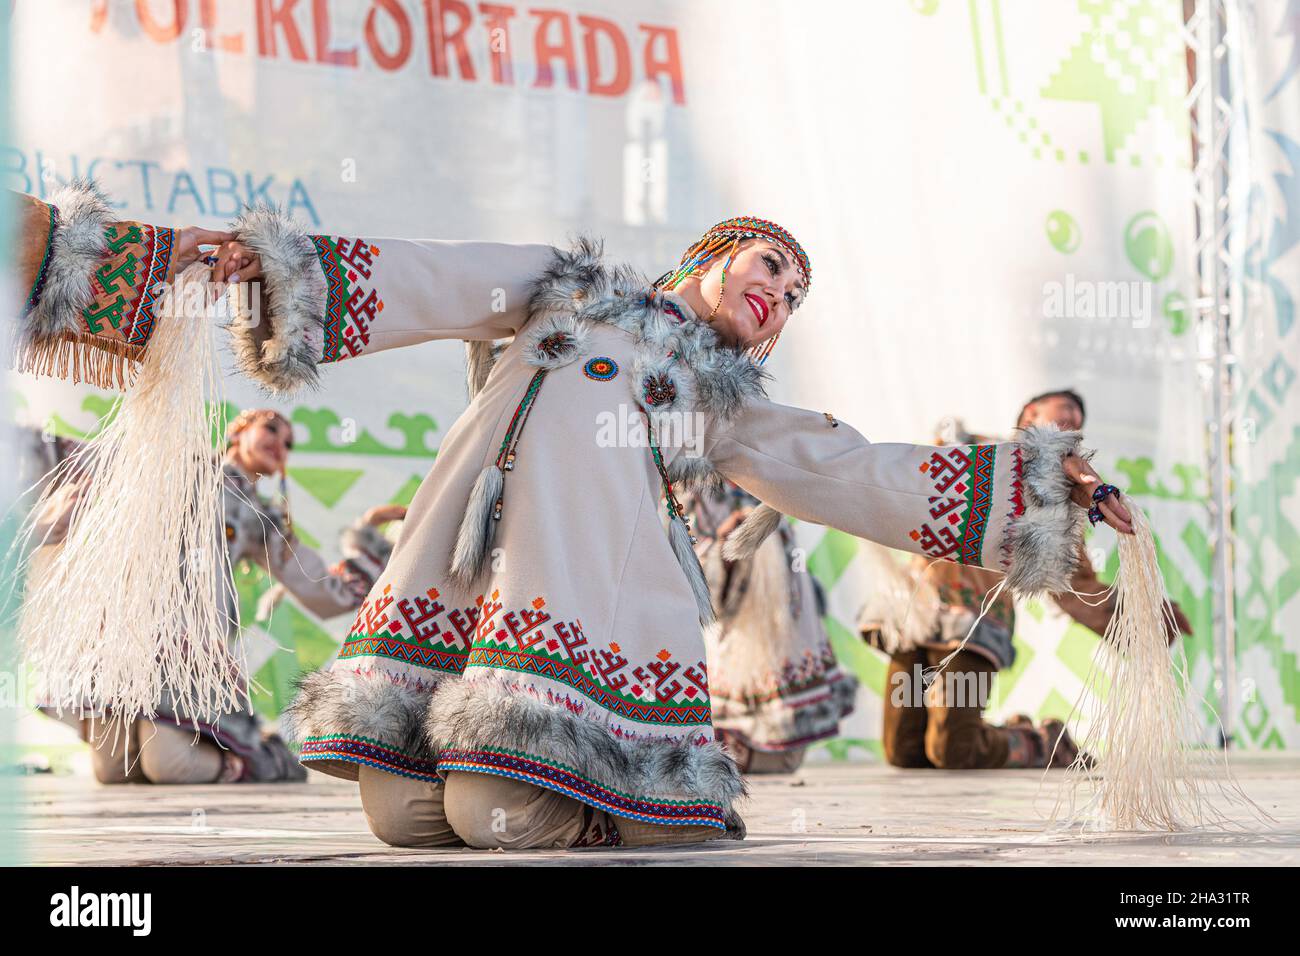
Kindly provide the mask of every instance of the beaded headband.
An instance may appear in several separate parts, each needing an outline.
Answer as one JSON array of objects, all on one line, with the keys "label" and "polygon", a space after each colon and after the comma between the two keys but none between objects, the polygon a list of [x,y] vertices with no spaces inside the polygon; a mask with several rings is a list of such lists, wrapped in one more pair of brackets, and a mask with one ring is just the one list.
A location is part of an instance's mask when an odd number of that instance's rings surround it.
[{"label": "beaded headband", "polygon": [[[803,248],[788,231],[774,222],[749,216],[741,216],[722,221],[710,229],[683,253],[679,269],[663,274],[654,284],[656,289],[671,290],[690,274],[727,249],[728,253],[724,269],[724,277],[739,244],[743,239],[756,238],[769,240],[785,251],[794,264],[803,282],[805,296],[809,293],[811,282],[811,262]],[[779,337],[779,333],[767,341],[750,349],[749,354],[760,366],[767,360]]]},{"label": "beaded headband", "polygon": [[686,276],[728,247],[744,239],[757,238],[769,240],[782,248],[793,262],[803,282],[805,296],[811,289],[811,262],[803,248],[789,232],[776,223],[750,216],[743,216],[725,220],[705,232],[702,237],[689,247],[683,255],[678,270],[663,277],[656,285],[663,288],[672,289]]}]

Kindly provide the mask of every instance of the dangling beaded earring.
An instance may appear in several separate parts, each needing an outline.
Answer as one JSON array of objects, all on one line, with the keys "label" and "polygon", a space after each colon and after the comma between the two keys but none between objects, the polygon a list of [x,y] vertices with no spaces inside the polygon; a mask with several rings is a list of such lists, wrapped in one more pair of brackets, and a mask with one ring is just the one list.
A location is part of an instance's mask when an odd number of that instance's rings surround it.
[{"label": "dangling beaded earring", "polygon": [[779,331],[776,335],[762,343],[747,350],[748,354],[755,363],[760,366],[764,365],[774,348],[781,334]]},{"label": "dangling beaded earring", "polygon": [[287,465],[282,468],[279,477],[279,487],[282,511],[285,528],[286,533],[291,535],[293,530],[293,524],[289,506],[287,479]]},{"label": "dangling beaded earring", "polygon": [[706,318],[705,322],[711,322],[719,309],[725,294],[725,286],[727,275],[727,271],[734,258],[735,253],[738,247],[740,241],[737,237],[731,244],[727,258],[723,265],[721,275],[719,297],[712,310]]}]

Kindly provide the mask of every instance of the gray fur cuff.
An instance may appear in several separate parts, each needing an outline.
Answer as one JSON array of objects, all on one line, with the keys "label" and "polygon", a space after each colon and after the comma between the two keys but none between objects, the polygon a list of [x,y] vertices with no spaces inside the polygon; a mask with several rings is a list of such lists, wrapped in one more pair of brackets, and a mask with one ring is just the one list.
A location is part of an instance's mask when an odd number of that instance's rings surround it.
[{"label": "gray fur cuff", "polygon": [[476,750],[490,748],[518,752],[563,765],[588,781],[638,799],[706,800],[728,808],[745,790],[737,766],[716,741],[698,746],[688,741],[657,738],[617,738],[602,724],[503,685],[494,679],[444,681],[429,705],[426,727],[429,740],[435,750]]},{"label": "gray fur cuff", "polygon": [[1007,574],[1007,586],[1019,596],[1028,596],[1043,592],[1068,592],[1076,568],[1082,542],[1086,510],[1076,505],[1070,498],[1072,483],[1062,470],[1062,458],[1080,453],[1081,432],[1062,431],[1052,426],[1031,426],[1021,430],[1016,439],[1021,449],[1024,513],[1014,520],[1008,534],[1010,562]]},{"label": "gray fur cuff", "polygon": [[322,353],[327,286],[311,236],[281,211],[265,205],[247,209],[232,225],[232,232],[260,256],[262,271],[262,296],[255,291],[244,302],[236,289],[231,294],[232,317],[229,327],[232,348],[239,371],[275,394],[287,394],[318,382],[317,364]]},{"label": "gray fur cuff", "polygon": [[22,334],[27,342],[37,343],[61,336],[83,332],[82,311],[90,302],[93,295],[91,283],[93,272],[107,250],[106,228],[115,218],[104,195],[92,181],[75,180],[51,193],[47,201],[59,210],[44,285],[38,303],[24,324]]}]

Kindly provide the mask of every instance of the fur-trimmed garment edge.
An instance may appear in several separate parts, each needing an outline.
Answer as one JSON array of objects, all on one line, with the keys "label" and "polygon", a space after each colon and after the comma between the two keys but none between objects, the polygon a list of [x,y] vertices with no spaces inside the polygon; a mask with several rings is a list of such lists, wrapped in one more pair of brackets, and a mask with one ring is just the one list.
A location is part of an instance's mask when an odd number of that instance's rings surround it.
[{"label": "fur-trimmed garment edge", "polygon": [[247,311],[249,303],[242,301],[237,288],[233,287],[229,299],[232,317],[228,325],[231,347],[239,371],[278,397],[318,384],[317,365],[322,354],[327,287],[314,243],[309,234],[279,210],[265,204],[246,209],[231,226],[237,237],[261,256],[262,289],[253,291],[254,301],[262,311],[259,321]]},{"label": "fur-trimmed garment edge", "polygon": [[[690,379],[676,382],[680,405],[727,421],[738,414],[748,400],[765,397],[766,372],[742,351],[721,345],[713,328],[695,319],[679,298],[673,302],[689,316],[684,324],[670,318],[664,306],[665,294],[653,291],[647,279],[629,266],[605,263],[602,242],[589,237],[578,237],[568,250],[556,249],[551,265],[537,279],[528,307],[530,325],[567,315],[581,322],[607,323],[632,334],[638,343],[638,368],[680,377],[685,370]],[[644,407],[641,376],[630,376],[635,401]],[[671,366],[662,363],[669,350],[676,354]],[[650,414],[662,410],[649,406]]]},{"label": "fur-trimmed garment edge", "polygon": [[[430,697],[443,680],[434,680],[427,684],[410,682],[383,672],[355,670],[337,667],[331,670],[320,670],[307,674],[297,682],[297,694],[280,719],[285,739],[300,747],[306,739],[323,736],[343,736],[373,741],[432,767],[436,754],[429,748],[424,728]],[[311,769],[348,780],[357,780],[357,763],[339,758],[306,762]]]},{"label": "fur-trimmed garment edge", "polygon": [[1066,456],[1081,454],[1081,432],[1063,431],[1053,426],[1030,426],[1020,430],[1014,438],[1020,445],[1024,512],[1013,520],[1007,540],[1009,559],[1006,584],[1017,596],[1027,597],[1046,592],[1064,592],[1070,590],[1083,536],[1086,511],[1071,500],[1073,483],[1063,470],[1062,461]]},{"label": "fur-trimmed garment edge", "polygon": [[19,346],[46,343],[54,339],[83,332],[82,311],[92,301],[93,293],[91,282],[94,270],[107,251],[106,227],[116,219],[103,192],[92,182],[79,178],[56,190],[48,198],[49,204],[57,208],[57,222],[49,254],[49,262],[40,298],[32,312],[21,324]]},{"label": "fur-trimmed garment edge", "polygon": [[559,764],[583,779],[632,798],[650,801],[698,801],[719,805],[726,812],[745,792],[744,782],[734,762],[716,741],[699,744],[690,740],[656,737],[618,738],[601,722],[572,712],[562,706],[547,703],[494,677],[444,681],[430,699],[425,726],[429,745],[435,752],[492,750],[523,753],[535,758]]}]

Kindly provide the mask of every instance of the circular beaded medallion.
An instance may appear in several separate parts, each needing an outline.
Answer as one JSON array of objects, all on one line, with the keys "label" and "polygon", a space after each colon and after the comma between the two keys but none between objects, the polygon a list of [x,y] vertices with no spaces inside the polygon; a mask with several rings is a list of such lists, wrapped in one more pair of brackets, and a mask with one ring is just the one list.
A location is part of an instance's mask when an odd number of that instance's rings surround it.
[{"label": "circular beaded medallion", "polygon": [[598,381],[609,381],[616,377],[619,370],[618,366],[612,358],[599,356],[591,359],[584,364],[583,371],[588,378]]}]

